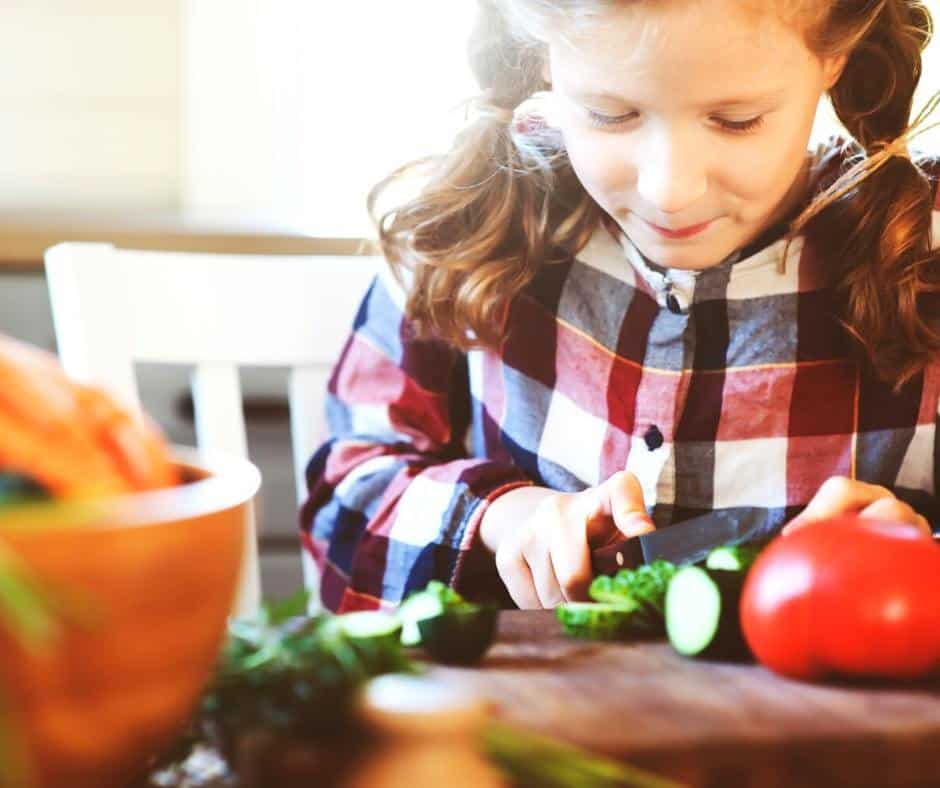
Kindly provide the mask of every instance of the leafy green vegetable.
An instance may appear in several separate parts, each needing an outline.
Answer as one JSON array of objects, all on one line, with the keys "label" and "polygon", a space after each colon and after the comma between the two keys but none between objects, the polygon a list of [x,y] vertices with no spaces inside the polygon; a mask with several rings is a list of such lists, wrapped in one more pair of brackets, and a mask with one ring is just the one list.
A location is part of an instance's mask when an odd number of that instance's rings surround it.
[{"label": "leafy green vegetable", "polygon": [[55,634],[57,623],[53,605],[48,595],[23,560],[0,540],[0,628],[8,632],[25,647],[35,651],[40,648]]},{"label": "leafy green vegetable", "polygon": [[[24,561],[0,539],[0,629],[8,633],[25,648],[35,652],[43,648],[55,635],[59,627],[55,607],[51,599]],[[15,726],[12,713],[5,703],[0,702],[0,788],[14,788],[30,784],[30,769],[25,753],[25,744],[21,741]]]},{"label": "leafy green vegetable", "polygon": [[588,753],[577,748],[540,735],[521,730],[501,723],[492,723],[485,732],[485,747],[490,758],[510,776],[516,788],[679,788],[679,784],[643,770]]},{"label": "leafy green vegetable", "polygon": [[660,560],[633,569],[622,569],[613,576],[602,575],[595,578],[589,588],[589,595],[594,601],[634,609],[630,627],[631,633],[637,636],[647,636],[663,634],[665,630],[665,596],[670,581],[678,569],[674,564]]},{"label": "leafy green vegetable", "polygon": [[410,664],[401,651],[396,628],[393,637],[364,637],[339,625],[344,616],[319,615],[312,617],[292,615],[306,606],[306,599],[296,595],[288,600],[265,605],[258,617],[232,620],[214,679],[203,698],[202,713],[227,736],[256,728],[314,736],[341,725],[348,715],[354,690],[370,677],[388,672],[410,670]]},{"label": "leafy green vegetable", "polygon": [[[306,616],[296,614],[306,608],[306,595],[300,594],[282,602],[268,603],[254,618],[233,620],[214,680],[205,693],[198,717],[190,730],[162,760],[159,786],[188,786],[185,775],[198,771],[195,761],[208,759],[214,769],[221,769],[222,779],[247,787],[281,784],[264,770],[285,762],[279,741],[318,753],[305,762],[308,768],[323,769],[308,784],[337,784],[333,778],[354,769],[360,754],[373,746],[363,730],[357,729],[352,702],[360,686],[370,677],[389,672],[413,672],[416,668],[403,653],[398,638],[389,638],[397,618],[379,613]],[[520,788],[612,788],[619,785],[640,788],[676,788],[675,784],[648,773],[500,723],[487,725],[484,742],[488,757]],[[447,616],[496,611],[470,603],[441,583],[425,589],[447,601]],[[257,752],[258,736],[277,753],[269,762]]]}]

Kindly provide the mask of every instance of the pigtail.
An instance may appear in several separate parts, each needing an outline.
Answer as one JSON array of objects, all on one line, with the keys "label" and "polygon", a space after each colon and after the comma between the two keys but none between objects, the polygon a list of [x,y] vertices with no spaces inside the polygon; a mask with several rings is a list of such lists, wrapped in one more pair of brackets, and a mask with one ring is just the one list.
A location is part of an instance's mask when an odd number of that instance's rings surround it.
[{"label": "pigtail", "polygon": [[[448,153],[407,164],[376,185],[368,196],[368,209],[377,228],[380,248],[399,281],[410,280],[406,310],[419,336],[436,336],[464,349],[475,345],[498,347],[510,300],[532,280],[539,266],[556,261],[582,247],[600,218],[600,209],[588,198],[572,170],[556,132],[532,115],[518,111],[521,104],[547,88],[541,73],[543,55],[535,44],[515,38],[500,10],[489,0],[484,0],[469,45],[468,58],[483,93],[468,102],[469,119]],[[396,185],[416,176],[424,183],[418,196],[384,212],[377,210],[378,201]]]},{"label": "pigtail", "polygon": [[857,359],[876,375],[898,388],[940,355],[940,252],[931,251],[931,224],[935,190],[925,161],[912,161],[906,145],[919,131],[940,97],[936,97],[909,128],[914,93],[921,75],[921,55],[930,37],[930,16],[920,0],[877,0],[860,4],[835,3],[825,28],[834,40],[849,38],[852,30],[859,35],[840,78],[830,91],[833,108],[854,141],[832,155],[845,159],[845,169],[791,226],[791,237],[804,229],[808,240],[836,263],[835,290],[838,315],[848,334]]}]

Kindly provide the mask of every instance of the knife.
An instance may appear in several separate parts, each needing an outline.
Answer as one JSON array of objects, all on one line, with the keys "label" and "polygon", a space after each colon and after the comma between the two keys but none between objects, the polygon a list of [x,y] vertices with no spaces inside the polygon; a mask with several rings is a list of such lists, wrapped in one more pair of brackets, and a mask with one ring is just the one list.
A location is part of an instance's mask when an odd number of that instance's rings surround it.
[{"label": "knife", "polygon": [[600,574],[611,575],[623,568],[632,568],[657,560],[665,560],[675,564],[694,563],[703,559],[716,547],[764,539],[774,535],[782,528],[783,524],[769,521],[767,510],[744,508],[718,510],[635,537],[624,539],[612,544],[591,550],[592,569],[595,576]]}]

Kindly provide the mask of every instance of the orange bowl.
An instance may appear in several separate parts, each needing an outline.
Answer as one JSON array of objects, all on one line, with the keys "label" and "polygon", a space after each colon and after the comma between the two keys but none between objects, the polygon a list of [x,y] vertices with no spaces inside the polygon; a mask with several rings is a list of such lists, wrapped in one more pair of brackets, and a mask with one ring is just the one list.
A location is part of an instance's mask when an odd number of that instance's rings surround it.
[{"label": "orange bowl", "polygon": [[174,455],[185,483],[174,488],[78,504],[60,502],[21,506],[0,511],[0,547],[11,549],[36,581],[66,603],[56,615],[58,630],[41,647],[29,649],[0,627],[0,712],[8,718],[0,728],[16,735],[34,788],[100,788],[125,785],[141,773],[149,757],[167,745],[184,725],[213,669],[224,635],[238,580],[248,506],[261,484],[256,466],[239,458],[174,449]]}]

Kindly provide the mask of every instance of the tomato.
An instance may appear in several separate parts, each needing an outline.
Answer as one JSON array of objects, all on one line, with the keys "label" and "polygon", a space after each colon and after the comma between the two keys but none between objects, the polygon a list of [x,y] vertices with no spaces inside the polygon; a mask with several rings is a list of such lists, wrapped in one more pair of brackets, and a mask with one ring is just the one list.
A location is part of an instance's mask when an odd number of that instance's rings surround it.
[{"label": "tomato", "polygon": [[763,551],[749,573],[741,597],[741,624],[746,641],[758,660],[773,671],[790,677],[814,680],[833,674],[860,677],[919,678],[940,669],[940,545],[922,531],[908,525],[862,518],[852,515],[816,522],[776,539]]}]

